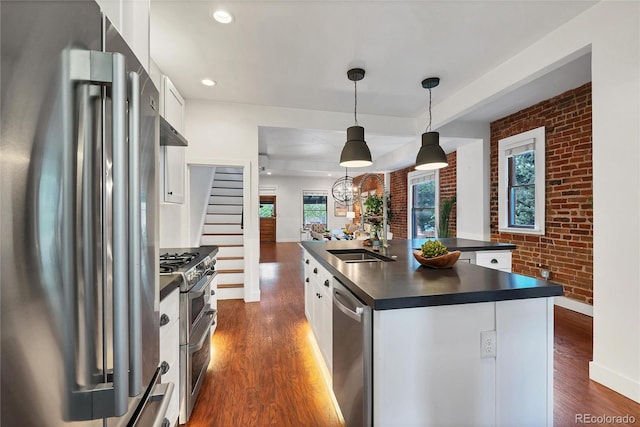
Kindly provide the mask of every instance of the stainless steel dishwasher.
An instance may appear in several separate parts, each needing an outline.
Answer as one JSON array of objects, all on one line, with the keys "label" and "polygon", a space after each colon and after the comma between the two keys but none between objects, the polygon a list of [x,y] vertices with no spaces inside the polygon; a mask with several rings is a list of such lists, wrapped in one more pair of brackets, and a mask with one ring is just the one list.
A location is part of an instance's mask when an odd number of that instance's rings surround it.
[{"label": "stainless steel dishwasher", "polygon": [[345,427],[372,427],[372,323],[371,308],[363,303],[334,276],[333,285],[333,390],[345,421]]}]

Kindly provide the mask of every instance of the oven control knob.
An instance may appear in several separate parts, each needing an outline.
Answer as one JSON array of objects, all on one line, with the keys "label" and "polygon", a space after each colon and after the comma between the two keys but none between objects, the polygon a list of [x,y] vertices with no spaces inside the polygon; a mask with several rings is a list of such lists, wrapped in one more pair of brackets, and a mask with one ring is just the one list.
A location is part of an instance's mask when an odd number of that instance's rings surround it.
[{"label": "oven control knob", "polygon": [[171,427],[171,422],[166,418],[164,418],[162,423],[161,426],[162,427]]},{"label": "oven control knob", "polygon": [[170,369],[170,365],[165,361],[163,361],[160,367],[161,375],[165,375],[169,370]]}]

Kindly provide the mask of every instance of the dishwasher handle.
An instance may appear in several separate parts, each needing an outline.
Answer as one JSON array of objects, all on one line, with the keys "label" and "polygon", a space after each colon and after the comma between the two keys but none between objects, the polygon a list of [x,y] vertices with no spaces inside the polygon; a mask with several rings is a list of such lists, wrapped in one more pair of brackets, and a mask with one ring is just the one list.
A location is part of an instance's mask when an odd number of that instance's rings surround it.
[{"label": "dishwasher handle", "polygon": [[[364,311],[364,307],[355,305],[353,310],[347,305],[354,305],[349,296],[344,294],[341,290],[334,288],[333,294],[333,298],[334,306],[340,310],[343,313],[354,320],[362,323],[362,318]],[[348,304],[351,302],[353,304]]]}]

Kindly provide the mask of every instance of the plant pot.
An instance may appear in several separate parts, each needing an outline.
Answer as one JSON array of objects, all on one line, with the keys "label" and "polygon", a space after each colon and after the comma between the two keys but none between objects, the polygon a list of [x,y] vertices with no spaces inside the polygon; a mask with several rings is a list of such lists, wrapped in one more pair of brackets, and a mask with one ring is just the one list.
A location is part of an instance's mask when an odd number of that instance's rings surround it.
[{"label": "plant pot", "polygon": [[414,258],[422,265],[428,267],[438,269],[451,268],[457,261],[461,255],[461,251],[455,251],[436,257],[429,258],[423,257],[421,251],[413,251]]}]

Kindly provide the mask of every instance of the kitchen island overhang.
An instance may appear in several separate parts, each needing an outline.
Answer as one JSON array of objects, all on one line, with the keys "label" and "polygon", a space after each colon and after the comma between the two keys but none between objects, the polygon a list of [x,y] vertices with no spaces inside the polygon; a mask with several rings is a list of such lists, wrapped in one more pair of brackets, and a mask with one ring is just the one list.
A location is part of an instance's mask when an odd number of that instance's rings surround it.
[{"label": "kitchen island overhang", "polygon": [[[345,263],[327,250],[352,249],[363,249],[362,241],[328,241],[324,242],[306,241],[301,243],[303,248],[359,298],[374,310],[383,310],[485,302],[561,296],[563,292],[562,285],[539,279],[482,267],[460,261],[449,269],[433,269],[422,266],[414,259],[412,253],[417,246],[416,240],[393,240],[384,255],[394,260],[388,262],[362,263]],[[491,250],[497,248],[512,249],[513,245],[457,239],[467,245],[450,246],[450,250]]]}]

